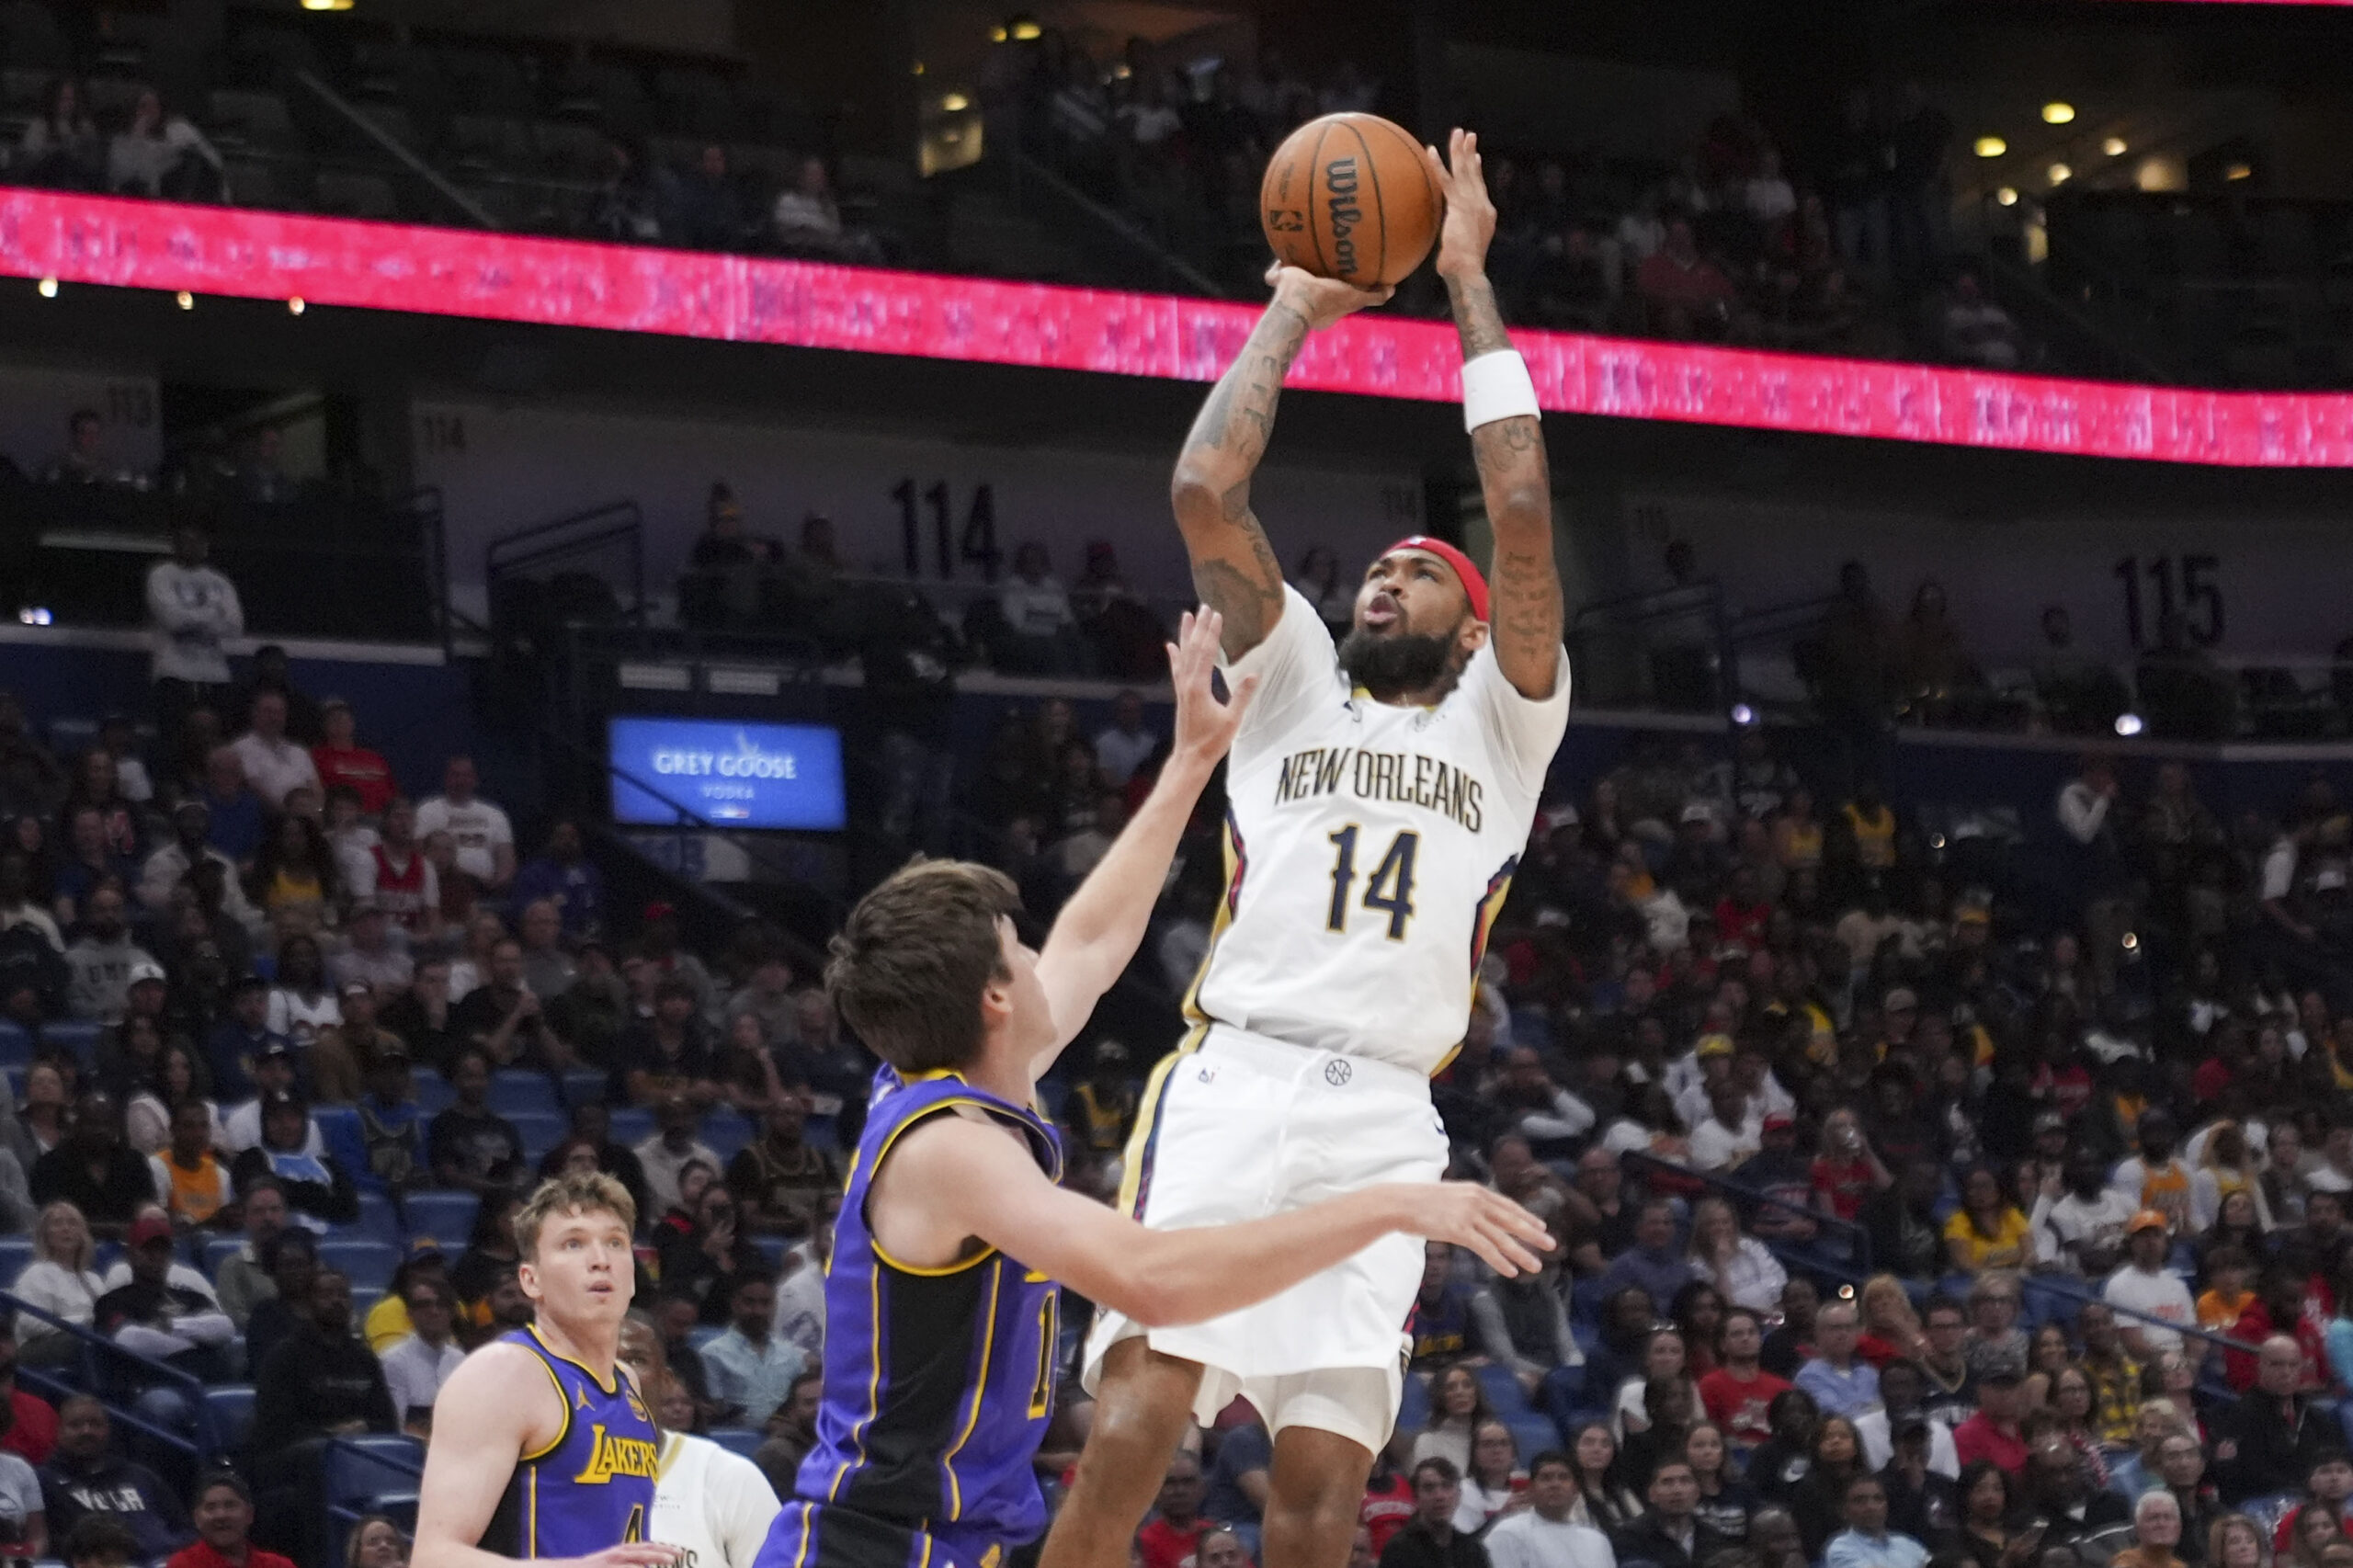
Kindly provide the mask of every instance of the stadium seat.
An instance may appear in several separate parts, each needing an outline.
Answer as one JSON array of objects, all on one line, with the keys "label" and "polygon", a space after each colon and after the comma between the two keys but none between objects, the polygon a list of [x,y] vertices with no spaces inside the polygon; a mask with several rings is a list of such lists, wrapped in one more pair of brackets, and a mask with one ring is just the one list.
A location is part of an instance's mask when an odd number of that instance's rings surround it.
[{"label": "stadium seat", "polygon": [[788,1239],[780,1236],[762,1235],[754,1238],[755,1244],[771,1268],[781,1268],[783,1259],[790,1245]]},{"label": "stadium seat", "polygon": [[381,1292],[387,1286],[402,1257],[399,1248],[377,1240],[330,1238],[319,1244],[318,1254],[321,1266],[337,1268],[349,1276],[355,1289],[367,1288]]},{"label": "stadium seat", "polygon": [[530,1114],[563,1115],[553,1083],[544,1074],[507,1069],[493,1074],[487,1104],[494,1112],[510,1117]]},{"label": "stadium seat", "polygon": [[1505,1366],[1490,1363],[1475,1369],[1489,1403],[1499,1417],[1507,1421],[1530,1410],[1525,1392],[1512,1369]]},{"label": "stadium seat", "polygon": [[563,1074],[563,1097],[567,1108],[601,1101],[605,1096],[609,1075],[602,1071],[591,1069],[573,1069]]},{"label": "stadium seat", "polygon": [[838,1152],[840,1147],[836,1117],[823,1115],[812,1115],[806,1119],[803,1132],[804,1141],[813,1147],[830,1152]]},{"label": "stadium seat", "polygon": [[0,1278],[13,1282],[34,1257],[33,1243],[29,1237],[0,1237]]},{"label": "stadium seat", "polygon": [[30,1062],[34,1042],[31,1035],[15,1023],[0,1024],[0,1065],[19,1067]]},{"label": "stadium seat", "polygon": [[423,1447],[415,1438],[402,1435],[367,1435],[335,1439],[329,1446],[325,1472],[325,1497],[330,1504],[352,1504],[387,1494],[415,1494],[422,1474]]},{"label": "stadium seat", "polygon": [[362,1192],[358,1198],[360,1212],[357,1222],[349,1226],[337,1228],[337,1234],[348,1233],[352,1238],[377,1241],[397,1247],[404,1238],[398,1215],[390,1198],[381,1193]]},{"label": "stadium seat", "polygon": [[249,1384],[211,1385],[205,1390],[205,1407],[211,1425],[211,1437],[222,1452],[234,1454],[243,1449],[250,1437],[255,1402],[255,1391]]},{"label": "stadium seat", "polygon": [[550,1112],[510,1115],[507,1119],[514,1125],[522,1141],[526,1159],[534,1165],[564,1137],[568,1130],[567,1118]]},{"label": "stadium seat", "polygon": [[413,1240],[430,1237],[453,1256],[463,1247],[472,1233],[480,1200],[474,1194],[460,1191],[430,1191],[413,1194],[405,1199],[404,1208],[407,1235]]},{"label": "stadium seat", "polygon": [[1523,1469],[1535,1454],[1562,1447],[1560,1437],[1551,1421],[1540,1415],[1532,1413],[1506,1421],[1518,1449],[1517,1461]]},{"label": "stadium seat", "polygon": [[631,1149],[655,1131],[652,1112],[637,1108],[616,1108],[611,1114],[609,1138],[614,1142]]},{"label": "stadium seat", "polygon": [[414,1095],[422,1113],[428,1118],[448,1108],[455,1100],[454,1089],[438,1071],[429,1067],[419,1066],[413,1069],[412,1079]]},{"label": "stadium seat", "polygon": [[1410,1372],[1404,1379],[1402,1400],[1397,1423],[1400,1429],[1417,1430],[1427,1425],[1429,1408],[1427,1385],[1423,1379]]},{"label": "stadium seat", "polygon": [[245,1244],[241,1236],[222,1236],[210,1238],[204,1244],[200,1266],[208,1278],[217,1280],[221,1267],[229,1258],[237,1255]]},{"label": "stadium seat", "polygon": [[754,1457],[765,1439],[765,1434],[758,1429],[745,1427],[722,1427],[710,1430],[707,1435],[711,1441],[731,1452],[747,1459]]},{"label": "stadium seat", "polygon": [[705,1116],[699,1131],[701,1138],[723,1161],[730,1161],[756,1136],[756,1129],[749,1119],[729,1108],[721,1108]]},{"label": "stadium seat", "polygon": [[92,1063],[97,1041],[103,1027],[96,1023],[77,1021],[51,1021],[41,1024],[40,1034],[41,1043],[72,1051],[85,1067]]}]

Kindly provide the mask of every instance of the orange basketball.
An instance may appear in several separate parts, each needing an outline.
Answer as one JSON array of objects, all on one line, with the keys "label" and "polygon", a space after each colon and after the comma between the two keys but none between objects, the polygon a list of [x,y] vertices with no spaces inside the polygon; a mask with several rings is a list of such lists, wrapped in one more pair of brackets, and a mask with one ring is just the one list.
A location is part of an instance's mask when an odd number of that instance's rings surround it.
[{"label": "orange basketball", "polygon": [[1436,241],[1442,214],[1442,198],[1424,162],[1421,143],[1395,123],[1372,114],[1345,111],[1313,119],[1293,131],[1274,152],[1261,184],[1261,217],[1267,240],[1278,259],[1313,273],[1367,288],[1398,283],[1418,267]]}]

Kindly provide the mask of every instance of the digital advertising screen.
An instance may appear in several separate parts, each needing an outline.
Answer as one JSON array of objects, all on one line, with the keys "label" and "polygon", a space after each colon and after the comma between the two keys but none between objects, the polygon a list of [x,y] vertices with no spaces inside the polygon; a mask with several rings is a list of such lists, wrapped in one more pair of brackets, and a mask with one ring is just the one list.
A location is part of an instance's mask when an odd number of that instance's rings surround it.
[{"label": "digital advertising screen", "polygon": [[675,824],[679,807],[716,825],[745,829],[839,832],[847,821],[840,733],[826,725],[762,723],[722,720],[616,717],[608,722],[608,760],[613,770],[611,812],[617,824],[630,827]]}]

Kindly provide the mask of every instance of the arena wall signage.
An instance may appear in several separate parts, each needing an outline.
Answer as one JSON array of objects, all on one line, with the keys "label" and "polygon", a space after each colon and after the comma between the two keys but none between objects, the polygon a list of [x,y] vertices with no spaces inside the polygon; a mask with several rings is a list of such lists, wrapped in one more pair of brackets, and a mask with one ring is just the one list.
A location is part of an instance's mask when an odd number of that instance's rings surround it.
[{"label": "arena wall signage", "polygon": [[[1203,381],[1218,373],[1245,337],[1256,312],[1244,304],[10,188],[0,194],[0,275],[613,330]],[[2234,466],[2353,467],[2353,395],[2234,392],[2076,381],[1529,331],[1516,334],[1547,410],[1996,449]],[[1459,396],[1460,349],[1451,325],[1357,317],[1311,339],[1289,379],[1294,388],[1448,402]]]},{"label": "arena wall signage", "polygon": [[732,721],[617,717],[609,721],[608,749],[613,774],[612,808],[616,822],[631,827],[676,824],[678,806],[709,823],[733,828],[838,832],[846,824],[846,798],[839,732],[829,726],[750,723]]}]

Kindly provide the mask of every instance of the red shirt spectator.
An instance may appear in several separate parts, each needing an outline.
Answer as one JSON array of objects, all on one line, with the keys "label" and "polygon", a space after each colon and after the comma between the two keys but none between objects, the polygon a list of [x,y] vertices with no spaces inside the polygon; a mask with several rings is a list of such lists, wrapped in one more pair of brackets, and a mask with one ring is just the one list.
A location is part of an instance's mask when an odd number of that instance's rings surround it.
[{"label": "red shirt spectator", "polygon": [[362,812],[371,818],[381,814],[396,791],[389,762],[380,754],[361,746],[337,747],[330,744],[313,748],[312,756],[324,790],[340,785],[349,787],[357,793]]},{"label": "red shirt spectator", "polygon": [[1138,1533],[1137,1540],[1142,1568],[1179,1568],[1195,1556],[1200,1538],[1216,1525],[1198,1511],[1206,1491],[1199,1460],[1188,1452],[1180,1451],[1171,1460],[1154,1514]]},{"label": "red shirt spectator", "polygon": [[1411,1483],[1403,1473],[1391,1470],[1370,1477],[1360,1510],[1360,1521],[1370,1532],[1372,1552],[1377,1560],[1392,1538],[1415,1517],[1415,1499]]},{"label": "red shirt spectator", "polygon": [[9,1394],[10,1424],[5,1434],[0,1434],[0,1449],[17,1454],[37,1467],[45,1463],[54,1449],[58,1426],[57,1414],[46,1401],[20,1388],[12,1388]]},{"label": "red shirt spectator", "polygon": [[1699,1380],[1697,1387],[1710,1419],[1719,1426],[1735,1444],[1753,1446],[1766,1440],[1771,1434],[1767,1414],[1771,1399],[1794,1386],[1787,1381],[1759,1368],[1748,1379],[1741,1379],[1728,1367],[1720,1367]]},{"label": "red shirt spectator", "polygon": [[1836,1218],[1851,1222],[1858,1219],[1861,1206],[1875,1187],[1873,1170],[1869,1159],[1859,1156],[1841,1162],[1819,1155],[1812,1165],[1812,1186],[1816,1194],[1828,1194]]},{"label": "red shirt spectator", "polygon": [[1964,1468],[1978,1459],[1989,1460],[2016,1481],[2023,1480],[2029,1452],[2021,1434],[2014,1427],[2006,1431],[1981,1410],[1956,1428],[1953,1435],[1957,1459]]}]

